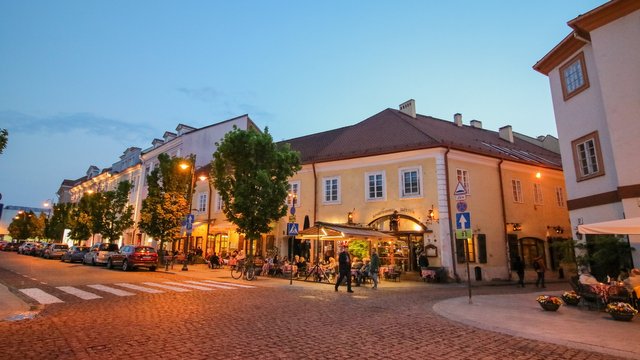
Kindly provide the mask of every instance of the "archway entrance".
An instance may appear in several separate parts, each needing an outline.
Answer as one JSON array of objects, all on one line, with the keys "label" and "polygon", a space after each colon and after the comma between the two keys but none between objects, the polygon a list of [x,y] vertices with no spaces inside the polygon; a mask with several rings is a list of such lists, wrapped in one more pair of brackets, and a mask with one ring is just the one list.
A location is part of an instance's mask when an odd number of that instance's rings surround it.
[{"label": "archway entrance", "polygon": [[404,271],[420,271],[417,262],[418,256],[424,249],[424,233],[428,233],[432,232],[416,219],[410,216],[393,211],[393,213],[376,218],[367,225],[377,230],[388,234],[394,236],[397,240],[385,241],[381,242],[378,247],[378,251],[382,265],[394,265],[401,268]]}]

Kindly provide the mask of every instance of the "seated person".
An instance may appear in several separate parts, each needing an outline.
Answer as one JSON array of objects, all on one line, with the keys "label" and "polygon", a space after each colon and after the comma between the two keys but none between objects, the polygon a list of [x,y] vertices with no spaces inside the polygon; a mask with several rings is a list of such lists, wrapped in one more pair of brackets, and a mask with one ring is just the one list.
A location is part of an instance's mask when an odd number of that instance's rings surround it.
[{"label": "seated person", "polygon": [[307,267],[306,261],[304,257],[303,258],[302,256],[298,258],[298,262],[296,263],[297,269],[297,275],[300,275],[306,273]]},{"label": "seated person", "polygon": [[617,281],[623,281],[629,277],[630,275],[629,270],[625,268],[621,268],[619,274],[617,278]]},{"label": "seated person", "polygon": [[364,264],[362,260],[354,256],[352,260],[352,264],[351,269],[354,270],[360,270],[363,266]]},{"label": "seated person", "polygon": [[328,275],[330,279],[333,279],[334,274],[335,275],[338,268],[338,264],[335,259],[334,257],[329,257],[328,262],[329,263],[325,265],[325,271],[327,275]]},{"label": "seated person", "polygon": [[[633,291],[637,288],[640,288],[640,269],[636,268],[635,268],[631,270],[631,271],[628,278],[623,281],[625,286],[629,291]],[[640,295],[640,290],[639,289],[636,293],[639,297]]]},{"label": "seated person", "polygon": [[220,259],[216,253],[214,252],[209,258],[209,264],[210,268],[215,268],[220,267],[221,263],[220,264]]},{"label": "seated person", "polygon": [[357,271],[356,282],[356,286],[360,286],[360,284],[365,282],[364,281],[369,277],[370,264],[370,260],[369,259],[365,259],[364,261],[364,265]]},{"label": "seated person", "polygon": [[583,267],[579,270],[581,270],[581,274],[579,277],[579,283],[587,285],[601,285],[601,284],[593,275],[589,273],[588,269],[585,267]]}]

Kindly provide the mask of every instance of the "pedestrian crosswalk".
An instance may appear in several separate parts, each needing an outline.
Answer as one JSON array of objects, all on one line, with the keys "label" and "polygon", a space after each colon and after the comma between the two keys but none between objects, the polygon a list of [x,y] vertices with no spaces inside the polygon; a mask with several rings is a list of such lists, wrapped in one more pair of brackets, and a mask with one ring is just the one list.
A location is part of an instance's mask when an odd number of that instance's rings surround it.
[{"label": "pedestrian crosswalk", "polygon": [[[202,280],[198,281],[176,281],[154,282],[143,282],[139,284],[121,283],[110,284],[106,285],[102,284],[96,284],[86,285],[81,288],[77,286],[59,286],[54,288],[66,295],[83,300],[90,300],[101,299],[108,294],[120,297],[134,296],[140,293],[158,294],[162,293],[173,292],[205,291],[226,290],[234,290],[255,288],[255,286],[210,280]],[[58,293],[51,294],[44,290],[39,288],[26,288],[19,291],[43,305],[65,302]]]}]

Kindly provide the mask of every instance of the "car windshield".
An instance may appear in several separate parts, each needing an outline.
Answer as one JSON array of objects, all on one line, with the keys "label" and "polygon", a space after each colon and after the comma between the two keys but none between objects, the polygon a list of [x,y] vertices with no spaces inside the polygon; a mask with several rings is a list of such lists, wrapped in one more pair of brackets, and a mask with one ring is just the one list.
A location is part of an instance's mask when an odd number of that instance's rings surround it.
[{"label": "car windshield", "polygon": [[75,249],[79,252],[85,252],[89,250],[89,247],[78,247]]},{"label": "car windshield", "polygon": [[140,247],[135,249],[136,253],[156,253],[155,249],[151,247]]},{"label": "car windshield", "polygon": [[99,250],[102,251],[118,251],[118,246],[117,244],[107,243],[103,243],[105,244],[101,244]]},{"label": "car windshield", "polygon": [[64,244],[59,244],[61,245],[54,245],[54,248],[57,249],[65,250],[68,249],[68,245]]}]

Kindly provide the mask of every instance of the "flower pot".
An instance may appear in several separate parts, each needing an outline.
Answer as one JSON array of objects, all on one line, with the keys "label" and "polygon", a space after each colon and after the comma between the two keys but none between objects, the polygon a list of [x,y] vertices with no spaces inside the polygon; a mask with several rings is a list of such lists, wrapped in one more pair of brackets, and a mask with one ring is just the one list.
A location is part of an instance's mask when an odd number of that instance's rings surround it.
[{"label": "flower pot", "polygon": [[543,302],[544,303],[539,303],[542,308],[546,311],[556,311],[559,309],[560,305],[550,302],[545,303]]},{"label": "flower pot", "polygon": [[566,297],[562,297],[562,301],[563,300],[565,304],[573,306],[577,306],[579,304],[580,300],[579,298]]},{"label": "flower pot", "polygon": [[631,321],[635,315],[636,314],[630,313],[610,312],[611,315],[613,319],[620,321]]}]

